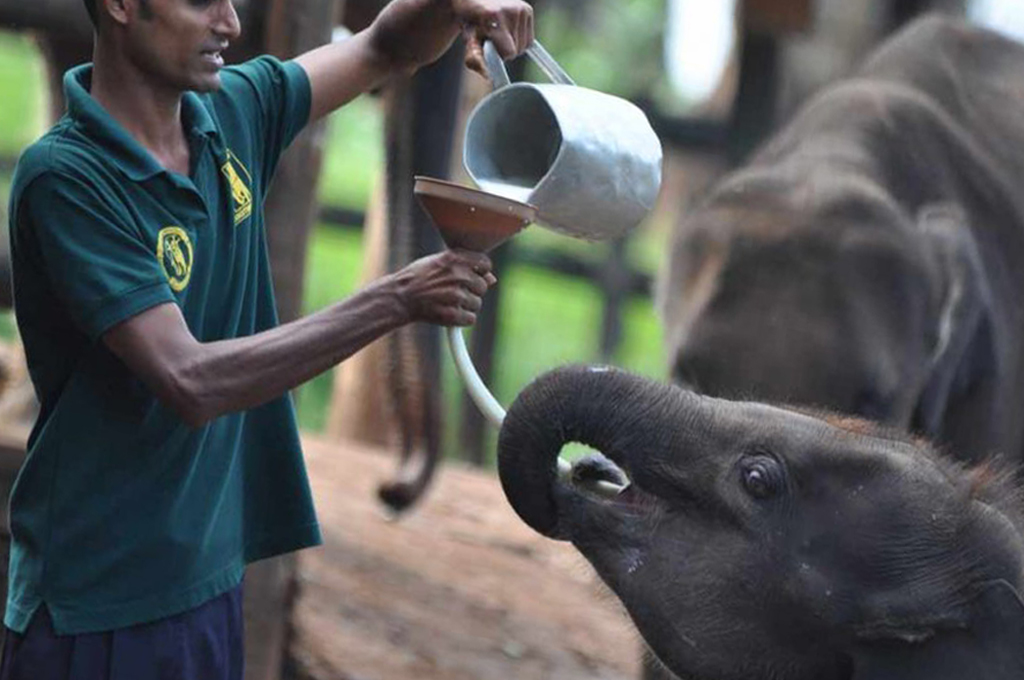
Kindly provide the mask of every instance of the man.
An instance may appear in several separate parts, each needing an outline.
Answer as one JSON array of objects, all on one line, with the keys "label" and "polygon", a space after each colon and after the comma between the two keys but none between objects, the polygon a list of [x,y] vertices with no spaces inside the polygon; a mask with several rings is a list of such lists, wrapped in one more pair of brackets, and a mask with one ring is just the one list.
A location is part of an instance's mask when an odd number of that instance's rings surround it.
[{"label": "man", "polygon": [[397,73],[407,73],[440,57],[462,29],[470,37],[470,63],[480,69],[479,40],[491,39],[505,58],[522,52],[532,39],[532,10],[520,0],[395,0],[364,33],[284,63],[266,56],[238,67],[223,68],[222,53],[240,29],[230,0],[86,0],[97,28],[93,62],[65,75],[68,115],[22,156],[16,173],[10,211],[17,316],[41,409],[11,501],[12,550],[2,680],[96,680],[113,678],[204,680],[241,679],[240,585],[245,563],[320,543],[288,390],[343,360],[381,335],[409,322],[470,325],[493,278],[485,255],[452,251],[420,260],[324,311],[277,327],[260,210],[279,155],[302,127]]}]

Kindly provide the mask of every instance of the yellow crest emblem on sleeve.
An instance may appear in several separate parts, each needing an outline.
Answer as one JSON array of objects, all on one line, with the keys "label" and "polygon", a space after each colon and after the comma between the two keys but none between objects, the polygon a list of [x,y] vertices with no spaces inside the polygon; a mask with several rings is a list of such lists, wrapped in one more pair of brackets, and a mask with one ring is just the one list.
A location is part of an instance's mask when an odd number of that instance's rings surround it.
[{"label": "yellow crest emblem on sleeve", "polygon": [[252,195],[251,190],[252,178],[248,171],[234,153],[228,150],[227,159],[221,167],[221,171],[227,180],[231,193],[234,212],[234,222],[236,226],[252,214]]},{"label": "yellow crest emblem on sleeve", "polygon": [[177,226],[167,226],[160,231],[157,238],[157,249],[156,256],[162,268],[173,291],[180,292],[188,285],[192,271],[193,257],[193,247],[187,233],[181,228]]}]

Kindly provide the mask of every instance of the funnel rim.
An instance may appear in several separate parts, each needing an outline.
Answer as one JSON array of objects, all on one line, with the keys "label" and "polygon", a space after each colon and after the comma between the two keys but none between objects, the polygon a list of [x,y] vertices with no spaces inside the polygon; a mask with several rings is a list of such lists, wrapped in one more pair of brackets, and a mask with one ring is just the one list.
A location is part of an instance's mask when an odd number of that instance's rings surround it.
[{"label": "funnel rim", "polygon": [[415,175],[414,180],[414,193],[453,200],[466,204],[497,212],[513,214],[528,223],[536,219],[537,208],[531,204],[511,199],[481,190],[445,180],[419,175]]},{"label": "funnel rim", "polygon": [[516,234],[536,219],[536,208],[531,205],[444,180],[422,176],[415,176],[414,193],[449,248],[458,248],[481,252],[487,252]]}]

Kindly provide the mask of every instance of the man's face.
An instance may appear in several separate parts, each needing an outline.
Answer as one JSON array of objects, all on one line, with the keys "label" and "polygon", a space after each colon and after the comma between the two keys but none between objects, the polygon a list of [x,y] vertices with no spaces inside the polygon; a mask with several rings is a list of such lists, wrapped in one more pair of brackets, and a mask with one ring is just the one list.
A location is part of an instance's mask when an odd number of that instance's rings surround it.
[{"label": "man's face", "polygon": [[230,0],[127,0],[134,6],[128,26],[129,46],[133,57],[141,68],[173,89],[208,92],[220,88],[220,70],[224,64],[222,54],[230,42],[241,34],[238,17]]}]

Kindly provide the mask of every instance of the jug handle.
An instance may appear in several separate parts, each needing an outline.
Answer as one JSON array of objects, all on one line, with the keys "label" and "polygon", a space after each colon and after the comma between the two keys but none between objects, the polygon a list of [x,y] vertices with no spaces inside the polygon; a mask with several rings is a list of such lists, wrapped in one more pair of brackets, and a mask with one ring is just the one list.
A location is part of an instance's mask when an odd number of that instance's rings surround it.
[{"label": "jug handle", "polygon": [[[534,40],[525,52],[553,83],[568,85],[576,85],[570,77],[538,41]],[[511,82],[503,60],[498,53],[492,41],[486,41],[483,47],[485,63],[495,90],[508,86]]]}]

